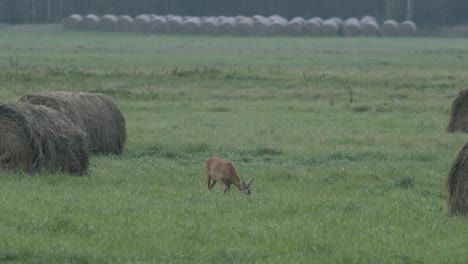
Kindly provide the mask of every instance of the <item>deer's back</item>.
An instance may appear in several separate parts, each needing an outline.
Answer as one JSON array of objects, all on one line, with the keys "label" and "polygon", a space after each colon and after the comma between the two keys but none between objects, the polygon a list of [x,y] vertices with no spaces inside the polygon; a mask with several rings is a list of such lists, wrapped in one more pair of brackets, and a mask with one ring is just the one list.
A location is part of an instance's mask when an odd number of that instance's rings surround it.
[{"label": "deer's back", "polygon": [[223,160],[223,159],[216,157],[209,157],[205,162],[205,166],[206,174],[212,177],[213,179],[218,180],[223,179],[233,181],[237,181],[239,178],[234,167],[231,162]]}]

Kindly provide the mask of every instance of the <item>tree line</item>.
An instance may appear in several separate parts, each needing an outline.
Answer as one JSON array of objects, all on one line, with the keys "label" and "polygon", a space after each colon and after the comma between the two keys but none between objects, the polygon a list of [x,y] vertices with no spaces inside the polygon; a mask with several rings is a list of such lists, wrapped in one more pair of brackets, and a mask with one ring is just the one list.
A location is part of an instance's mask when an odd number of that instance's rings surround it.
[{"label": "tree line", "polygon": [[331,0],[131,0],[5,0],[0,0],[0,22],[13,24],[20,23],[51,23],[58,22],[70,14],[88,14],[92,13],[97,15],[110,14],[135,16],[143,13],[184,15],[189,16],[215,16],[224,15],[228,16],[243,15],[249,16],[258,14],[267,16],[276,14],[289,18],[297,16],[308,18],[317,16],[325,18],[336,16],[344,18],[372,15],[381,21],[385,19],[393,19],[401,21],[411,17],[417,24],[428,26],[446,25],[458,23],[468,22],[468,0],[462,0]]}]

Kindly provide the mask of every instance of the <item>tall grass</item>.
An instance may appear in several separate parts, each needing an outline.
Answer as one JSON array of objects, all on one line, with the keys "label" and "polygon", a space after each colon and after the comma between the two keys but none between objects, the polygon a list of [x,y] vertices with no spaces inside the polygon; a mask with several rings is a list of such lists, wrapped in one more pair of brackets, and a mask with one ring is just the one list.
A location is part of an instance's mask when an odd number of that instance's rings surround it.
[{"label": "tall grass", "polygon": [[[102,92],[115,98],[127,120],[128,144],[122,156],[92,156],[89,176],[84,177],[56,174],[27,175],[20,172],[2,172],[0,179],[0,234],[0,261],[73,263],[160,262],[359,263],[461,263],[468,261],[466,219],[447,216],[444,180],[453,156],[467,139],[464,134],[446,134],[451,100],[467,82],[468,40],[435,38],[272,38],[167,36],[117,33],[67,32],[53,26],[16,26],[0,30],[0,95],[3,100],[15,100],[24,93],[60,90]],[[232,160],[242,178],[255,177],[250,198],[234,189],[224,196],[219,186],[207,192],[202,162],[212,154]]]}]

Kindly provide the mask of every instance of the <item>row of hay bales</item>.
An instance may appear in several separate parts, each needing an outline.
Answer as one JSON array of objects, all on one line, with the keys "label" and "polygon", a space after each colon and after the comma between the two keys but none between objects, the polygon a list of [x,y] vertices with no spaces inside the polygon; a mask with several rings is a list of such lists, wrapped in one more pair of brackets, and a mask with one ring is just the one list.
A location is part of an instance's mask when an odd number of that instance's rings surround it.
[{"label": "row of hay bales", "polygon": [[411,21],[398,22],[394,20],[387,20],[380,25],[373,16],[365,16],[361,18],[349,18],[345,20],[335,17],[327,19],[316,17],[307,20],[301,17],[296,17],[290,20],[277,15],[266,17],[259,15],[251,17],[242,16],[230,17],[223,16],[217,17],[185,17],[173,15],[164,16],[143,14],[133,18],[126,15],[107,15],[99,16],[92,14],[84,16],[76,14],[66,17],[63,21],[63,27],[67,29],[86,30],[119,31],[153,32],[158,33],[204,35],[252,35],[256,36],[273,35],[281,35],[298,36],[302,35],[313,36],[334,36],[338,35],[349,36],[414,36],[417,32],[417,25]]},{"label": "row of hay bales", "polygon": [[89,153],[121,154],[126,140],[126,132],[124,116],[111,98],[102,94],[62,92],[53,92],[42,94],[28,94],[21,97],[18,102],[0,103],[0,170],[23,170],[30,173],[44,170],[54,172],[61,171],[81,175],[85,174],[89,165]]}]

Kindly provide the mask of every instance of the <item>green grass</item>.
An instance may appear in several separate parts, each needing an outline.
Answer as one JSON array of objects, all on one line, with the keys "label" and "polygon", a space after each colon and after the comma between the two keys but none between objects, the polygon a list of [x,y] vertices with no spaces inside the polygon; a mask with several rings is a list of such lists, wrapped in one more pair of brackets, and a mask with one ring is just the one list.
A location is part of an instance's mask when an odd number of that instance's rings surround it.
[{"label": "green grass", "polygon": [[[61,90],[99,92],[113,96],[127,118],[128,142],[122,156],[92,156],[89,175],[84,177],[56,174],[27,175],[17,172],[2,172],[0,179],[0,262],[77,263],[230,263],[464,263],[468,261],[466,219],[448,216],[444,181],[453,157],[466,140],[466,134],[446,134],[452,99],[468,81],[468,38],[293,38],[201,37],[85,32],[67,32],[55,26],[16,26],[0,30],[0,95],[3,101],[17,100],[23,93]],[[206,188],[203,161],[212,154],[231,160],[243,179],[255,176],[250,198],[234,189],[224,196],[218,184],[210,193]]]}]

